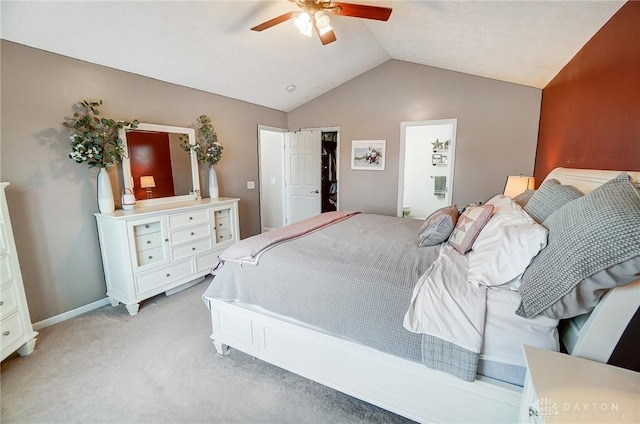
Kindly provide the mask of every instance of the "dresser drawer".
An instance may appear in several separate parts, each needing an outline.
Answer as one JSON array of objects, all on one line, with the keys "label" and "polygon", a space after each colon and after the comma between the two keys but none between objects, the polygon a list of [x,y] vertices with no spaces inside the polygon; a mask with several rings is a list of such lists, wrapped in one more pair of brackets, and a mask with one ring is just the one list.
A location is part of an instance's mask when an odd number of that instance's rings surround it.
[{"label": "dresser drawer", "polygon": [[232,239],[232,235],[230,231],[230,229],[224,229],[220,230],[216,230],[216,239],[217,243],[220,243]]},{"label": "dresser drawer", "polygon": [[216,230],[220,230],[229,229],[230,227],[230,222],[229,211],[227,208],[226,210],[216,211],[215,214],[215,226]]},{"label": "dresser drawer", "polygon": [[221,218],[228,218],[229,216],[229,209],[223,209],[225,210],[221,210],[215,211],[215,217],[216,219]]},{"label": "dresser drawer", "polygon": [[208,210],[201,210],[182,214],[170,215],[169,218],[169,227],[173,229],[189,225],[202,224],[207,224],[209,221],[209,214]]},{"label": "dresser drawer", "polygon": [[160,233],[162,229],[160,220],[156,222],[152,222],[133,226],[134,235],[137,237],[145,234],[154,233]]},{"label": "dresser drawer", "polygon": [[212,248],[212,243],[211,238],[199,241],[190,243],[186,245],[172,249],[173,259],[176,260],[192,256],[196,254],[205,252]]},{"label": "dresser drawer", "polygon": [[15,283],[2,288],[0,291],[0,318],[4,318],[15,310],[16,310],[18,306],[17,299],[16,287]]},{"label": "dresser drawer", "polygon": [[13,344],[17,340],[21,339],[24,334],[24,327],[19,313],[15,311],[15,313],[2,320],[0,323],[0,342],[2,350],[4,351],[5,347]]},{"label": "dresser drawer", "polygon": [[213,266],[217,264],[218,260],[219,252],[212,252],[212,253],[205,255],[196,258],[196,272],[206,271],[210,271]]},{"label": "dresser drawer", "polygon": [[151,249],[136,252],[137,255],[138,267],[140,267],[158,262],[164,260],[164,251],[162,247]]},{"label": "dresser drawer", "polygon": [[14,276],[13,274],[13,270],[10,258],[11,258],[9,254],[4,255],[0,256],[0,285],[4,285],[8,283],[13,280]]},{"label": "dresser drawer", "polygon": [[185,230],[177,231],[171,233],[171,240],[172,244],[178,244],[192,240],[205,237],[210,237],[211,233],[211,226],[207,224],[208,225],[203,225],[193,228]]},{"label": "dresser drawer", "polygon": [[152,249],[158,248],[162,246],[163,241],[161,232],[152,232],[154,233],[149,233],[138,236],[136,236],[136,244],[135,249],[139,252]]},{"label": "dresser drawer", "polygon": [[139,276],[136,279],[137,291],[138,295],[157,288],[162,287],[176,280],[190,276],[193,272],[191,262],[185,262],[180,264],[170,266],[163,269]]}]

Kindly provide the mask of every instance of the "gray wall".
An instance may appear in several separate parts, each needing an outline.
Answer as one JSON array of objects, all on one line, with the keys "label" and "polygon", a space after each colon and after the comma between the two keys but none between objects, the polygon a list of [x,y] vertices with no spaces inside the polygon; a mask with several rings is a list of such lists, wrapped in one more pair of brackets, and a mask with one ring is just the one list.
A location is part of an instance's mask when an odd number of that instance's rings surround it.
[{"label": "gray wall", "polygon": [[[541,96],[541,90],[440,69],[391,60],[288,113],[288,128],[292,130],[301,128],[339,125],[341,138],[339,200],[341,209],[396,215],[399,169],[400,122],[405,121],[457,118],[457,140],[453,202],[461,206],[473,201],[483,201],[503,190],[507,176],[521,174],[532,175],[536,148]],[[355,139],[387,139],[386,171],[355,171],[350,169],[351,143]]]},{"label": "gray wall", "polygon": [[[180,126],[192,126],[199,115],[206,114],[212,118],[219,140],[225,145],[223,158],[216,168],[220,183],[220,195],[240,198],[240,217],[241,237],[259,233],[258,190],[246,190],[246,180],[258,181],[257,124],[286,128],[286,113],[227,98],[178,86],[49,53],[1,40],[1,112],[0,179],[12,183],[6,191],[32,319],[36,322],[84,305],[105,297],[105,285],[93,212],[97,211],[96,192],[96,169],[89,169],[68,159],[69,148],[68,133],[60,124],[73,113],[72,105],[83,98],[102,99],[104,115],[116,119],[138,119],[143,122]],[[205,181],[203,167],[201,185]]]},{"label": "gray wall", "polygon": [[[532,173],[536,144],[541,90],[534,89],[448,71],[396,61],[390,61],[348,82],[288,114],[239,101],[56,55],[2,40],[1,45],[1,113],[0,179],[11,183],[7,193],[32,319],[36,322],[104,298],[105,288],[95,222],[92,213],[96,211],[96,170],[72,162],[67,156],[69,151],[68,132],[60,125],[64,118],[71,115],[73,103],[85,98],[104,99],[103,113],[110,117],[177,126],[191,126],[200,114],[211,115],[219,138],[225,147],[223,159],[216,167],[222,196],[240,197],[240,224],[242,238],[259,233],[258,190],[246,190],[247,180],[258,181],[257,124],[290,129],[339,126],[341,131],[340,208],[396,215],[400,121],[452,118],[458,118],[454,202],[463,205],[470,201],[483,200],[502,190],[507,174]],[[386,171],[351,171],[349,167],[351,139],[387,139]],[[203,167],[200,178],[203,185],[205,172]]]}]

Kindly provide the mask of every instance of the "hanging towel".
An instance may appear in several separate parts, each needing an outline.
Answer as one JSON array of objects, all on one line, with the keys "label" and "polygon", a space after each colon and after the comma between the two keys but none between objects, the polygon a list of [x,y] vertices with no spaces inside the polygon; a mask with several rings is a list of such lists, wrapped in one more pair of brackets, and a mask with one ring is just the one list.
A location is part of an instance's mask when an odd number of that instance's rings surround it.
[{"label": "hanging towel", "polygon": [[444,196],[446,192],[446,176],[435,176],[434,179],[434,195],[437,196]]}]

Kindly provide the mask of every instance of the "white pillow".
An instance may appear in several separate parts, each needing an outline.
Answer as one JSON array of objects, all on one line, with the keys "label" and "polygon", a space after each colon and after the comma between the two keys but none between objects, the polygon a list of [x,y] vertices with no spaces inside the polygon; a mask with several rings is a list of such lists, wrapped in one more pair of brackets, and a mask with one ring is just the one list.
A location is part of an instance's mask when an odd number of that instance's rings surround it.
[{"label": "white pillow", "polygon": [[[468,281],[476,285],[496,286],[508,283],[518,285],[522,274],[535,256],[546,246],[548,230],[535,222],[523,209],[507,196],[497,195],[486,203],[494,205],[494,214],[482,230],[473,244],[472,249],[468,254],[469,264]],[[507,287],[514,290],[518,287]]]}]

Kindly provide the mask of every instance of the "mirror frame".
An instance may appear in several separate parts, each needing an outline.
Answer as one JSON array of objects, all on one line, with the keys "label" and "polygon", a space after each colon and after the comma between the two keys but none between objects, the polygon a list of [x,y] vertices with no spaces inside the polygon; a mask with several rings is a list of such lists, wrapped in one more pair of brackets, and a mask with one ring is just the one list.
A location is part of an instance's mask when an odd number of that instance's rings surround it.
[{"label": "mirror frame", "polygon": [[[193,146],[196,144],[195,130],[193,128],[179,127],[146,123],[141,123],[135,128],[125,127],[118,132],[123,143],[123,148],[126,153],[122,160],[121,166],[123,178],[123,183],[124,189],[129,189],[133,190],[130,162],[129,156],[130,156],[127,140],[127,133],[134,131],[147,131],[171,133],[184,134],[188,135],[189,144]],[[199,170],[197,158],[193,151],[189,153],[190,157],[192,180],[192,192],[187,195],[179,195],[175,196],[149,199],[136,199],[136,203],[137,207],[143,207],[169,203],[199,200],[201,198],[200,193]]]}]

